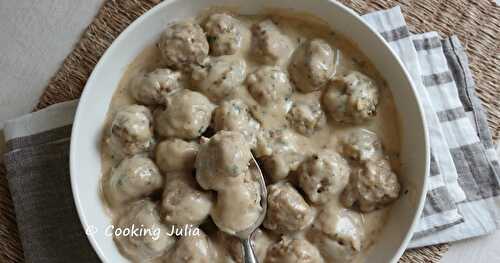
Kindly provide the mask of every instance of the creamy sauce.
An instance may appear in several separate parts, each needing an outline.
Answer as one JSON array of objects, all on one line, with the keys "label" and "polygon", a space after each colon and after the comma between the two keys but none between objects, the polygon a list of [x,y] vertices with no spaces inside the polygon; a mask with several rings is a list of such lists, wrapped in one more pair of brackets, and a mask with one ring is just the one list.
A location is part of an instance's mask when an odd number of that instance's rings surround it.
[{"label": "creamy sauce", "polygon": [[[309,154],[317,152],[324,148],[337,149],[341,137],[349,133],[355,129],[362,128],[372,131],[377,134],[383,143],[385,153],[389,156],[392,167],[399,174],[399,162],[398,158],[400,147],[398,118],[392,95],[385,82],[360,51],[346,39],[332,31],[325,25],[319,22],[306,21],[289,15],[285,16],[279,15],[271,15],[272,19],[289,39],[294,49],[307,39],[321,38],[327,41],[336,52],[335,58],[337,64],[335,76],[341,76],[353,70],[362,72],[374,80],[379,90],[379,102],[376,116],[371,120],[358,125],[344,125],[328,120],[327,125],[310,136],[301,135],[289,127],[286,117],[286,112],[289,108],[289,102],[266,107],[259,104],[249,93],[245,86],[240,87],[235,97],[243,100],[249,107],[254,117],[260,122],[261,128],[272,129],[286,129],[293,133],[297,139],[298,148],[305,154]],[[128,93],[127,89],[132,78],[140,72],[150,71],[162,66],[160,59],[161,55],[157,46],[150,46],[140,53],[134,61],[129,65],[124,74],[109,107],[108,118],[104,130],[104,137],[106,137],[110,126],[110,120],[121,107],[135,103]],[[245,27],[243,33],[242,48],[233,56],[244,59],[247,64],[247,75],[262,65],[253,59],[250,51],[251,45],[251,34],[249,29],[251,25],[264,19],[263,16],[235,16]],[[378,233],[385,221],[390,210],[390,206],[370,213],[362,214],[362,222],[367,237],[364,245],[363,252],[375,241]],[[103,181],[109,176],[111,168],[117,164],[113,159],[103,138],[102,155],[102,163]],[[318,101],[322,91],[316,91],[307,94],[294,92],[290,101]],[[119,217],[123,208],[112,207],[109,211],[114,222]],[[308,229],[293,235],[303,238]],[[364,256],[362,251],[353,262],[361,260]],[[286,72],[288,64],[286,63],[280,66]],[[340,209],[341,205],[336,199],[331,202],[337,202],[336,206]],[[314,210],[320,209],[322,205],[314,205]],[[276,234],[270,234],[271,239],[276,239]],[[202,22],[204,15],[197,20]]]}]

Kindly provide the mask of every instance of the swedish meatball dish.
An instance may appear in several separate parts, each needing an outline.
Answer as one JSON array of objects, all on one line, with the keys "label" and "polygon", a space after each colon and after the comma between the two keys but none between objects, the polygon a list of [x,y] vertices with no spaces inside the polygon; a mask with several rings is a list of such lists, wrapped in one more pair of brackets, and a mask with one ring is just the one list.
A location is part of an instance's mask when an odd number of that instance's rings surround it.
[{"label": "swedish meatball dish", "polygon": [[[155,229],[142,235],[125,235],[125,231],[113,231],[113,238],[121,254],[132,262],[244,263],[243,248],[235,234],[251,227],[264,212],[266,218],[251,237],[256,255],[260,263],[337,263],[362,261],[384,226],[392,205],[402,193],[399,155],[400,147],[398,116],[389,88],[375,68],[351,41],[331,30],[327,24],[314,17],[277,12],[259,15],[243,15],[223,9],[202,12],[198,17],[167,24],[155,43],[145,48],[126,69],[113,97],[103,129],[101,195],[115,229],[138,228]],[[264,174],[267,196],[261,196],[254,159]],[[262,199],[267,202],[267,209],[262,208]]]}]

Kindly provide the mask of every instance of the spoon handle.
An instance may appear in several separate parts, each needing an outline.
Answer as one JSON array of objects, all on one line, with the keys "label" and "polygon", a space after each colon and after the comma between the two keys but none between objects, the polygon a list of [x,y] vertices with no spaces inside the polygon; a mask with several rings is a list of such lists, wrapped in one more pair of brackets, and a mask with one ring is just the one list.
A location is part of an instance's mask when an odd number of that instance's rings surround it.
[{"label": "spoon handle", "polygon": [[258,261],[254,253],[253,248],[251,244],[251,239],[242,239],[241,241],[243,246],[244,252],[244,262],[247,263],[258,263]]}]

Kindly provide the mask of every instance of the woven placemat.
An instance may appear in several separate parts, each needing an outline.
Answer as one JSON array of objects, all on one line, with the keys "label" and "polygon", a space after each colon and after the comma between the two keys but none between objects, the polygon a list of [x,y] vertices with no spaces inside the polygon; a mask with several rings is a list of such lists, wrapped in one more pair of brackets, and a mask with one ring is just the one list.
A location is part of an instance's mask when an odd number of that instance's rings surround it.
[{"label": "woven placemat", "polygon": [[[500,43],[499,39],[500,23],[500,8],[491,0],[475,1],[455,0],[451,1],[433,0],[410,1],[380,0],[339,0],[360,13],[389,8],[399,4],[412,31],[417,32],[437,31],[444,36],[455,34],[459,36],[469,55],[470,65],[474,75],[479,95],[488,113],[489,124],[496,139],[500,138],[500,88],[497,87],[500,74]],[[83,34],[72,52],[66,59],[61,67],[51,80],[34,110],[38,110],[56,103],[78,98],[89,76],[98,60],[107,48],[123,29],[139,16],[159,2],[159,0],[108,0],[104,4],[96,17]],[[0,262],[23,262],[22,248],[18,235],[13,208],[5,177],[5,169],[0,166]],[[407,251],[401,259],[400,263],[419,262],[437,263],[448,248],[447,244]]]}]

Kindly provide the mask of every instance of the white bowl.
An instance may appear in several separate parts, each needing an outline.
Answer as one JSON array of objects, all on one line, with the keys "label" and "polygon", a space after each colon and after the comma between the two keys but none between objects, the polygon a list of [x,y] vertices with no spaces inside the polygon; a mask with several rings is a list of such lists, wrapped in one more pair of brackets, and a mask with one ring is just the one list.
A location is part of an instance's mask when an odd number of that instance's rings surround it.
[{"label": "white bowl", "polygon": [[402,143],[401,155],[402,165],[401,179],[405,189],[410,189],[393,206],[390,218],[373,246],[369,250],[366,262],[396,262],[408,244],[413,229],[422,209],[425,196],[426,175],[429,162],[429,148],[422,110],[408,74],[396,56],[382,38],[378,35],[351,10],[336,2],[325,0],[192,0],[166,0],[136,20],[116,39],[100,60],[87,82],[78,107],[72,133],[70,158],[71,180],[76,206],[84,229],[98,230],[89,237],[90,242],[103,262],[128,262],[118,251],[112,239],[104,230],[111,223],[99,194],[99,182],[101,174],[100,146],[103,126],[112,96],[128,64],[147,46],[155,42],[168,23],[196,16],[201,11],[212,6],[225,6],[234,7],[244,14],[256,14],[268,8],[285,8],[312,14],[328,22],[332,29],[342,34],[358,45],[365,54],[370,59],[387,82],[393,93],[400,119]]}]

